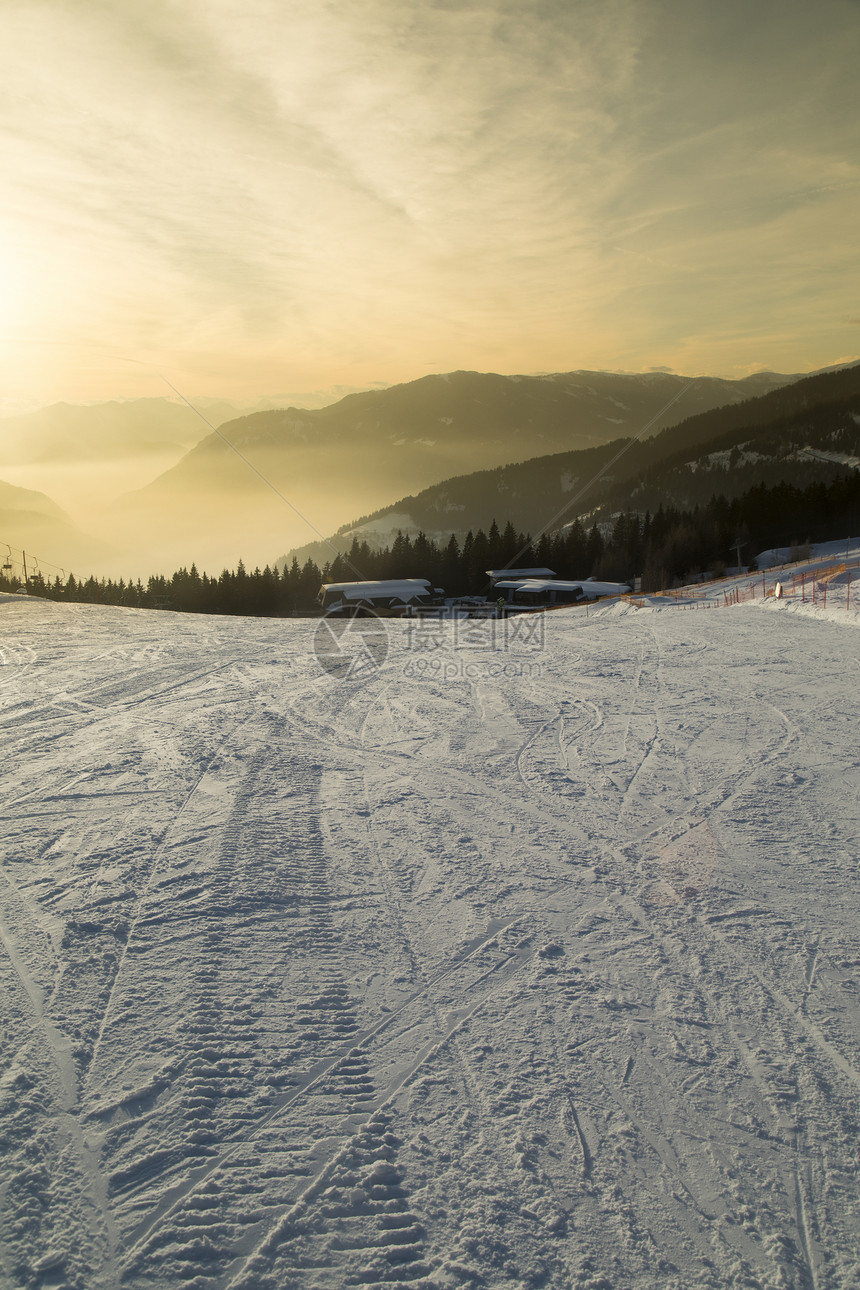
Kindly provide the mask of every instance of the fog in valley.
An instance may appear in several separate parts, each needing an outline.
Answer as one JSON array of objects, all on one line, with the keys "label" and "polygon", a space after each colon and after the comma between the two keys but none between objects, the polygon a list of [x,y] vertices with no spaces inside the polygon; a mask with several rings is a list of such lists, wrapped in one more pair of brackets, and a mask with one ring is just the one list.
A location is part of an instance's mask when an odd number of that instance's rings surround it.
[{"label": "fog in valley", "polygon": [[[384,508],[394,508],[413,535],[427,524],[410,516],[415,495],[432,486],[442,486],[432,525],[434,538],[444,540],[490,522],[477,503],[488,474],[515,463],[568,453],[557,473],[565,497],[583,486],[600,464],[588,453],[601,446],[660,431],[717,408],[739,404],[795,383],[800,375],[762,371],[740,379],[686,376],[660,371],[636,374],[592,371],[520,375],[460,371],[426,376],[393,387],[319,395],[316,407],[278,399],[260,399],[250,405],[210,399],[185,401],[179,396],[78,405],[62,404],[0,420],[0,540],[37,558],[46,577],[54,566],[81,575],[142,578],[193,565],[212,576],[243,561],[248,569],[270,565],[292,550],[330,537]],[[522,487],[501,485],[494,518],[524,523]],[[556,507],[547,500],[547,514],[529,512],[527,526],[533,533]],[[322,562],[351,539],[348,534],[322,550]]]},{"label": "fog in valley", "polygon": [[[177,399],[134,400],[96,405],[61,405],[0,419],[0,543],[11,547],[16,567],[23,551],[47,578],[71,570],[78,576],[141,578],[195,564],[200,572],[215,574],[242,561],[250,568],[271,564],[286,551],[337,529],[361,502],[377,506],[391,500],[382,486],[374,488],[370,468],[363,479],[344,480],[334,489],[331,478],[321,487],[317,464],[296,454],[287,472],[264,451],[244,460],[212,433],[221,425],[259,408],[286,403],[291,396],[245,405],[212,399],[190,408]],[[171,472],[205,439],[215,439],[216,469],[205,448],[175,479]],[[330,394],[304,396],[306,406],[323,405]]]}]

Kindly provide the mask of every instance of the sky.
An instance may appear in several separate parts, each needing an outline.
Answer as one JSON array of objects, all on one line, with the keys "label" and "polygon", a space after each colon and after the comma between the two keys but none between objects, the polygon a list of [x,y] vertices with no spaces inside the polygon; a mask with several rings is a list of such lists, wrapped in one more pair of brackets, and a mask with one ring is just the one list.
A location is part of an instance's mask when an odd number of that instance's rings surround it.
[{"label": "sky", "polygon": [[754,370],[807,371],[860,356],[857,234],[860,199],[860,2],[854,0],[469,0],[42,0],[4,0],[0,19],[0,407],[165,394],[164,376],[186,395],[251,399],[276,393],[391,384],[439,371],[671,370],[737,377]]}]

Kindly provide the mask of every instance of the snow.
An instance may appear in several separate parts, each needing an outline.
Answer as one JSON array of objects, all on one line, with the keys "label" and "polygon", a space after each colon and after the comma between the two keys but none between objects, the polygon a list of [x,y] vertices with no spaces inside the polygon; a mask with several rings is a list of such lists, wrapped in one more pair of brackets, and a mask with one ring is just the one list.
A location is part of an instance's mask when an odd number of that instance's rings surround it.
[{"label": "snow", "polygon": [[319,594],[320,603],[326,608],[333,604],[336,596],[340,595],[341,600],[370,600],[388,597],[399,598],[405,602],[429,594],[430,582],[426,579],[393,579],[378,581],[371,580],[323,584]]},{"label": "snow", "polygon": [[848,466],[854,469],[860,469],[860,457],[841,453],[812,448],[808,446],[798,450],[798,456],[810,459]]},{"label": "snow", "polygon": [[534,576],[521,576],[511,579],[499,579],[495,584],[494,589],[509,589],[513,588],[529,590],[537,592],[554,591],[570,591],[583,589],[583,581],[574,582],[553,578],[541,578]]},{"label": "snow", "polygon": [[455,636],[456,624],[437,624],[425,660],[467,658],[469,668],[415,668],[407,624],[389,620],[387,659],[338,680],[313,659],[314,620],[245,620],[67,605],[14,596],[0,599],[0,719],[4,723],[4,849],[0,874],[0,1205],[0,1282],[3,1286],[280,1288],[408,1285],[604,1290],[846,1287],[859,1284],[857,1153],[860,1076],[860,924],[856,618],[830,596],[826,608],[772,597],[704,612],[696,589],[681,602],[643,597],[547,614],[542,649],[520,636]]},{"label": "snow", "polygon": [[[860,538],[849,538],[836,541],[809,544],[810,558],[792,564],[792,570],[817,568],[819,564],[827,564],[837,560],[840,555],[849,560],[856,561],[860,558]],[[756,560],[759,569],[770,569],[782,565],[788,565],[792,558],[793,548],[769,549],[758,554]]]},{"label": "snow", "polygon": [[347,544],[354,537],[369,541],[371,545],[391,545],[399,532],[417,534],[418,528],[410,515],[404,512],[393,512],[349,529],[338,536]]}]

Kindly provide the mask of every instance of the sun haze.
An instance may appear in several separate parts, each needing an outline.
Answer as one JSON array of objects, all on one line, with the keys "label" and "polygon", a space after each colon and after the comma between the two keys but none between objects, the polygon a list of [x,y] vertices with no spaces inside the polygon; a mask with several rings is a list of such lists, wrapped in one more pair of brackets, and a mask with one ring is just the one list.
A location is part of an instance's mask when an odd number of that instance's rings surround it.
[{"label": "sun haze", "polygon": [[158,0],[143,7],[86,0],[11,0],[0,14],[3,84],[0,130],[5,198],[0,235],[2,395],[6,405],[158,394],[162,371],[193,394],[236,397],[344,383],[361,386],[458,368],[503,371],[670,368],[738,376],[761,366],[795,372],[836,362],[856,351],[856,232],[860,169],[855,91],[860,39],[857,5],[844,0],[709,4],[676,0],[496,0],[492,3],[356,0],[284,6],[275,0]]}]

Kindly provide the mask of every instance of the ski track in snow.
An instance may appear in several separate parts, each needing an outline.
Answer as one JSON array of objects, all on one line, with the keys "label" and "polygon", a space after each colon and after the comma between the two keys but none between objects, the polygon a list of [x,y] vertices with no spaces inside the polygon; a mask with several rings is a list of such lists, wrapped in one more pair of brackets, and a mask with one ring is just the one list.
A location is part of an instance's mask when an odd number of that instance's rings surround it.
[{"label": "ski track in snow", "polygon": [[[5,828],[0,885],[0,1286],[260,1290],[359,1286],[612,1288],[830,1290],[860,1284],[856,1151],[860,1081],[860,945],[857,874],[860,828],[855,631],[826,620],[761,612],[753,606],[706,614],[550,615],[544,651],[512,653],[442,637],[443,657],[475,668],[410,675],[404,625],[390,623],[388,660],[341,680],[322,673],[312,657],[313,621],[231,620],[8,600],[0,604],[0,719]],[[505,678],[491,666],[515,658],[541,667]]]}]

